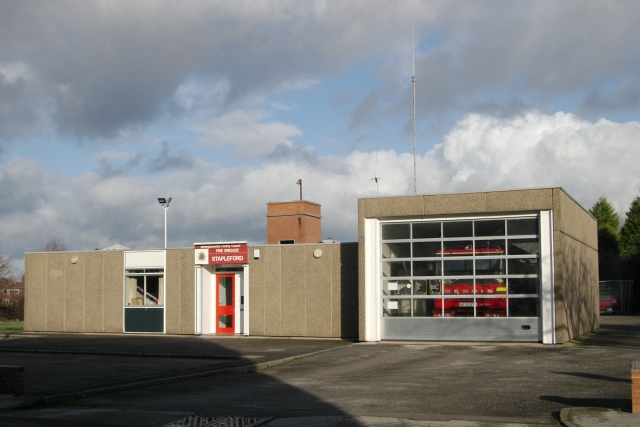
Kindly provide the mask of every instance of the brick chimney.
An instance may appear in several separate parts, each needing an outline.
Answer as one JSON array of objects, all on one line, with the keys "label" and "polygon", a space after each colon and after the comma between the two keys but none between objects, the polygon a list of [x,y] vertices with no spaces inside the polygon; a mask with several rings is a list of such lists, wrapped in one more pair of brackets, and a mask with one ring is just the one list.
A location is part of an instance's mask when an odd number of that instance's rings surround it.
[{"label": "brick chimney", "polygon": [[267,244],[287,244],[310,243],[317,243],[321,241],[321,205],[313,202],[301,200],[302,201],[282,202],[271,202],[267,203]]}]

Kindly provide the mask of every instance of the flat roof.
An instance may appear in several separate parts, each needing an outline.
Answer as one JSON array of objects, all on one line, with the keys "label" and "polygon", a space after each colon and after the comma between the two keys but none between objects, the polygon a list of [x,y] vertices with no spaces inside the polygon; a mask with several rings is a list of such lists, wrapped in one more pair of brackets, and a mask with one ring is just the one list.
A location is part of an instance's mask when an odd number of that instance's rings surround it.
[{"label": "flat roof", "polygon": [[451,195],[485,193],[492,193],[516,191],[538,190],[547,189],[560,189],[575,203],[579,206],[586,212],[593,217],[589,211],[576,200],[561,186],[544,186],[540,187],[533,187],[515,188],[492,190],[481,190],[467,191],[451,192],[429,193],[420,193],[396,195],[358,197],[358,200],[369,199],[399,198],[405,197],[426,196]]},{"label": "flat roof", "polygon": [[307,203],[319,206],[321,206],[320,204],[316,202],[312,202],[307,200],[294,200],[292,201],[286,201],[282,202],[278,201],[267,202],[267,204],[281,204],[300,203]]}]

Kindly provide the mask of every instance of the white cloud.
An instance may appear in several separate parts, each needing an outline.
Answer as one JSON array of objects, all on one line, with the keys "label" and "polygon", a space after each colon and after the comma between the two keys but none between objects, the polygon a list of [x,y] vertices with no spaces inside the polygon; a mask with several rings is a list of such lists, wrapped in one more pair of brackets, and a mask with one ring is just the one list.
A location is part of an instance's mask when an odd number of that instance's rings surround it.
[{"label": "white cloud", "polygon": [[193,125],[193,129],[202,134],[201,143],[206,146],[218,148],[229,147],[240,157],[257,157],[270,153],[277,145],[282,144],[289,146],[294,144],[294,138],[302,136],[304,132],[294,125],[275,121],[266,121],[268,115],[259,110],[248,111],[244,110],[237,110],[230,113],[207,118]]},{"label": "white cloud", "polygon": [[20,62],[12,63],[0,66],[0,79],[4,79],[7,83],[11,84],[15,84],[19,80],[28,80],[33,78],[32,74],[26,64]]},{"label": "white cloud", "polygon": [[[441,156],[444,162],[441,166],[444,176],[441,185],[448,190],[472,190],[560,185],[587,207],[604,194],[616,205],[620,203],[627,206],[640,188],[640,177],[637,173],[637,160],[640,156],[640,122],[617,123],[602,119],[593,124],[574,115],[560,112],[553,115],[546,115],[538,111],[531,111],[520,116],[503,119],[474,114],[466,116],[445,136],[444,141],[426,155],[434,159]],[[435,190],[431,185],[428,191]]]},{"label": "white cloud", "polygon": [[211,108],[211,105],[218,107],[225,101],[231,89],[231,85],[228,79],[220,79],[211,83],[201,82],[195,81],[190,79],[178,87],[176,91],[175,100],[179,105],[188,110],[199,107]]},{"label": "white cloud", "polygon": [[[174,197],[168,216],[170,246],[190,246],[194,241],[240,239],[264,243],[266,231],[266,202],[296,200],[298,195],[297,179],[303,178],[303,198],[321,203],[323,212],[323,236],[343,241],[356,241],[357,223],[357,198],[377,194],[373,176],[380,177],[380,195],[410,194],[413,190],[413,155],[380,149],[375,173],[376,152],[353,151],[344,158],[317,156],[314,161],[302,161],[295,155],[265,162],[256,167],[220,167],[198,160],[189,168],[161,176],[117,176],[106,179],[94,172],[71,178],[44,171],[37,161],[20,159],[0,164],[1,192],[11,200],[1,215],[0,230],[2,248],[19,260],[22,251],[39,250],[51,236],[61,236],[69,249],[95,249],[119,243],[132,248],[159,247],[163,242],[163,213],[155,201],[158,196]],[[619,123],[603,120],[593,123],[565,113],[550,115],[532,111],[521,116],[504,119],[470,114],[453,127],[441,143],[418,158],[418,193],[431,193],[561,185],[587,209],[604,193],[615,206],[627,207],[640,188],[640,177],[637,173],[637,160],[640,156],[640,122]]]}]

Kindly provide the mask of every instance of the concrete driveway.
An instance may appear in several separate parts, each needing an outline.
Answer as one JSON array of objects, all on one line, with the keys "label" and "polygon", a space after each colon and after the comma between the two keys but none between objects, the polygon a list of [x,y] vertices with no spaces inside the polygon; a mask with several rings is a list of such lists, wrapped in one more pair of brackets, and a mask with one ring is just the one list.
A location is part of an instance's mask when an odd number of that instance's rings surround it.
[{"label": "concrete driveway", "polygon": [[[208,416],[239,415],[250,417],[275,417],[268,426],[309,425],[386,425],[419,426],[558,425],[558,413],[563,407],[594,406],[630,411],[629,360],[640,358],[640,317],[611,316],[602,318],[602,329],[570,344],[551,346],[536,344],[484,344],[392,343],[341,345],[330,351],[276,366],[257,373],[223,374],[109,394],[83,397],[52,408],[39,408],[0,412],[0,425],[77,425],[160,426],[184,416],[199,414]],[[245,339],[248,344],[252,341],[266,343],[271,340]]]}]

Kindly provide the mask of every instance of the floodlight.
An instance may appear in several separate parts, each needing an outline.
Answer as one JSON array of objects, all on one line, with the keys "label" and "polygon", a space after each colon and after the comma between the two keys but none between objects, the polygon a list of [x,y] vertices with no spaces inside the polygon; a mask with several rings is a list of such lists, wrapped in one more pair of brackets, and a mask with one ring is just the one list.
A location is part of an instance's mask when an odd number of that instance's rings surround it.
[{"label": "floodlight", "polygon": [[160,204],[164,204],[167,203],[165,198],[159,198],[157,199]]}]

